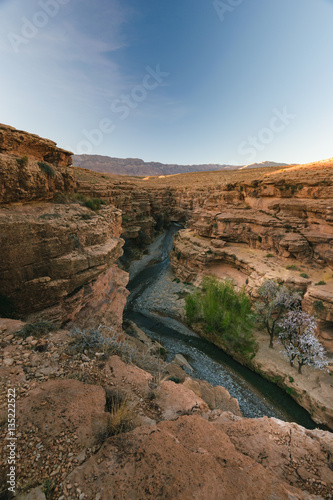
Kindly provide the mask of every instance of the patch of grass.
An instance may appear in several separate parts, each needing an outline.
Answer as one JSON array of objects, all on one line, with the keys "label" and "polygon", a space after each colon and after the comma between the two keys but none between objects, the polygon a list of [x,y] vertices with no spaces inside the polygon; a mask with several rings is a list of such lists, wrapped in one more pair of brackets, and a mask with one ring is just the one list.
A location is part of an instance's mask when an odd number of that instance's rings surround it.
[{"label": "patch of grass", "polygon": [[315,286],[319,286],[326,285],[326,282],[324,281],[320,281],[317,283],[315,283]]},{"label": "patch of grass", "polygon": [[315,302],[314,300],[313,306],[314,310],[319,313],[320,312],[324,311],[326,308],[324,304],[321,300],[316,300]]},{"label": "patch of grass", "polygon": [[[53,203],[62,204],[73,203],[77,203],[90,209],[93,211],[99,211],[103,205],[107,205],[107,202],[99,198],[91,198],[84,195],[80,193],[65,193],[57,192],[52,199]],[[88,215],[87,213],[86,219],[88,219]]]},{"label": "patch of grass", "polygon": [[38,321],[40,322],[26,324],[21,330],[17,332],[17,335],[23,337],[23,339],[27,339],[26,338],[31,336],[36,338],[40,338],[44,336],[48,333],[57,329],[58,325],[48,321]]},{"label": "patch of grass", "polygon": [[289,377],[289,382],[292,383],[294,382],[294,378],[290,376]]},{"label": "patch of grass", "polygon": [[98,198],[91,198],[93,199],[87,198],[85,202],[84,201],[84,206],[91,209],[91,210],[96,211],[100,210],[101,206],[106,204],[107,203]]},{"label": "patch of grass", "polygon": [[107,390],[106,393],[106,404],[105,411],[110,413],[110,419],[108,424],[107,433],[106,437],[110,437],[118,434],[130,431],[133,427],[133,422],[136,415],[135,407],[133,407],[127,399],[123,399],[111,392]]},{"label": "patch of grass", "polygon": [[297,265],[293,264],[286,266],[286,269],[289,270],[299,271],[300,269]]},{"label": "patch of grass", "polygon": [[16,161],[19,167],[24,168],[27,166],[29,161],[28,156],[25,155],[23,156],[22,157],[17,159]]},{"label": "patch of grass", "polygon": [[306,279],[310,278],[308,277],[310,276],[306,273],[301,273],[300,276]]},{"label": "patch of grass", "polygon": [[274,255],[270,253],[267,253],[266,256],[266,258],[270,258],[274,257]]},{"label": "patch of grass", "polygon": [[52,202],[58,204],[66,204],[71,202],[70,195],[70,194],[62,192],[56,192],[53,197]]},{"label": "patch of grass", "polygon": [[41,170],[42,171],[47,175],[50,177],[54,177],[55,176],[55,172],[52,166],[49,164],[45,162],[38,162],[38,165]]},{"label": "patch of grass", "polygon": [[50,499],[52,496],[54,492],[56,486],[53,480],[49,478],[44,481],[42,486],[42,490],[45,495],[46,499]]}]

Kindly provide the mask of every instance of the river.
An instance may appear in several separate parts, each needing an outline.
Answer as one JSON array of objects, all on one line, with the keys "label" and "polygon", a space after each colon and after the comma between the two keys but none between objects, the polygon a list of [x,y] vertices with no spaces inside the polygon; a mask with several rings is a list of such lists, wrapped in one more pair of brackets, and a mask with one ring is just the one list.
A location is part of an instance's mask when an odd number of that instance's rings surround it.
[{"label": "river", "polygon": [[233,397],[237,398],[244,417],[257,418],[265,416],[278,418],[285,421],[295,422],[309,429],[319,427],[312,420],[307,412],[301,407],[288,395],[278,387],[237,362],[223,351],[209,342],[201,338],[181,323],[174,319],[168,325],[164,319],[150,313],[145,307],[144,311],[138,304],[138,299],[149,292],[154,283],[170,268],[168,255],[172,247],[174,235],[180,228],[174,225],[163,235],[159,256],[145,267],[139,265],[138,272],[130,280],[128,287],[130,294],[124,313],[124,319],[133,321],[150,337],[160,342],[167,350],[167,361],[171,362],[176,354],[180,353],[185,357],[193,368],[193,372],[189,373],[193,378],[205,380],[215,386],[219,385],[225,387]]}]

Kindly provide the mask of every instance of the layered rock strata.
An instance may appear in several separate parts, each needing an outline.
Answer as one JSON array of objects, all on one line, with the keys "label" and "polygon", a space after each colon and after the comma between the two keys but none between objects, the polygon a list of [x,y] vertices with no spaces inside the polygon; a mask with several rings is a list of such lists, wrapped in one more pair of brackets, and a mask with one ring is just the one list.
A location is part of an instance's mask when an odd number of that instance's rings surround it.
[{"label": "layered rock strata", "polygon": [[[67,196],[77,189],[76,177],[71,165],[71,153],[60,149],[51,141],[0,124],[0,244],[1,248],[0,271],[0,316],[13,316],[33,321],[44,319],[60,323],[71,322],[84,327],[98,326],[99,322],[105,322],[119,330],[122,323],[122,314],[128,292],[125,288],[129,277],[117,267],[116,262],[123,252],[122,247],[125,241],[120,238],[122,231],[122,216],[120,211],[113,206],[108,206],[96,213]],[[51,203],[55,193],[63,193],[62,204]]]}]

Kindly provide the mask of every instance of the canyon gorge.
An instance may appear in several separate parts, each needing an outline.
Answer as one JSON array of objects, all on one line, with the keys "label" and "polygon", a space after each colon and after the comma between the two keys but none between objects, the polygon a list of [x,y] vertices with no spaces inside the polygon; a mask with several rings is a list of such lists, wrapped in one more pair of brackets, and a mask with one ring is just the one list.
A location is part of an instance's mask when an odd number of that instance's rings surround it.
[{"label": "canyon gorge", "polygon": [[[1,399],[1,419],[4,412],[8,386],[17,388],[17,414],[21,444],[18,474],[19,498],[28,500],[48,498],[67,499],[151,498],[184,499],[191,498],[332,499],[333,473],[333,301],[333,159],[310,164],[235,171],[200,172],[139,178],[91,171],[72,165],[72,153],[58,148],[55,142],[0,124],[0,317],[2,394]],[[318,318],[318,336],[330,356],[329,372],[321,375],[314,371],[302,379],[275,362],[276,351],[268,352],[268,336],[258,336],[264,347],[249,366],[284,389],[292,388],[292,397],[309,412],[314,421],[326,429],[310,429],[274,418],[243,418],[238,402],[225,388],[191,377],[185,361],[166,363],[158,355],[164,348],[131,322],[123,323],[123,313],[129,293],[127,287],[131,262],[148,255],[147,247],[174,222],[179,225],[169,256],[174,280],[197,288],[206,274],[233,279],[237,286],[243,286],[255,302],[259,286],[269,278],[303,293],[302,309]],[[108,401],[116,396],[136,408],[129,431],[107,437],[109,418]],[[101,338],[95,350],[83,352],[72,351],[73,331],[97,329],[102,325],[102,337],[113,352],[106,355]],[[41,338],[20,334],[26,325],[47,321],[56,326]],[[48,479],[52,484],[51,493],[45,492]]]}]

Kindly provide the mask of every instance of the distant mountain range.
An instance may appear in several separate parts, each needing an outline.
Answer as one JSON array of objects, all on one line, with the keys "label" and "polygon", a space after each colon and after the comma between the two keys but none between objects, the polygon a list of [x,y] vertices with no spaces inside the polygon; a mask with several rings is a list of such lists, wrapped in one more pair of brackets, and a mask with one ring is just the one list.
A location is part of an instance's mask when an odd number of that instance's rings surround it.
[{"label": "distant mountain range", "polygon": [[121,159],[98,155],[73,155],[73,162],[75,166],[102,173],[107,173],[120,175],[137,176],[153,176],[172,175],[184,173],[208,171],[227,170],[234,170],[248,168],[254,168],[278,166],[287,166],[287,164],[281,164],[273,162],[266,162],[255,164],[240,166],[221,164],[177,165],[179,164],[165,164],[157,162],[146,162],[141,159],[133,158]]},{"label": "distant mountain range", "polygon": [[258,163],[254,163],[239,167],[237,168],[240,170],[254,168],[276,167],[283,166],[292,166],[289,164],[272,162],[268,161],[263,161],[265,162]]}]

